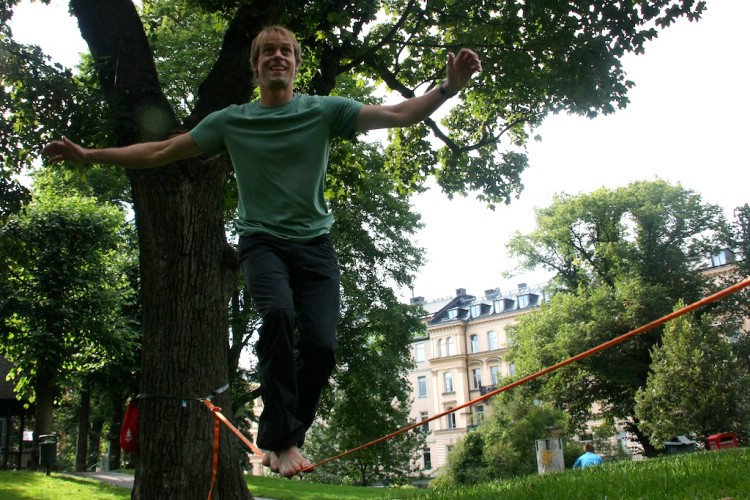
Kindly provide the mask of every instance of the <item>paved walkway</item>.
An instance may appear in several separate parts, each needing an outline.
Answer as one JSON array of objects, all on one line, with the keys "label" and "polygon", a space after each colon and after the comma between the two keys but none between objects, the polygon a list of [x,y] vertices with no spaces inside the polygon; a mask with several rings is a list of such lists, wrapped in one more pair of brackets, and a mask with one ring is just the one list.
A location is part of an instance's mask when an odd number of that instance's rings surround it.
[{"label": "paved walkway", "polygon": [[[94,479],[120,487],[132,489],[134,482],[134,477],[133,475],[120,472],[111,471],[109,472],[96,472],[76,473],[75,475]],[[270,500],[270,499],[254,496],[255,500]]]},{"label": "paved walkway", "polygon": [[111,471],[109,472],[92,472],[76,473],[73,475],[94,479],[120,487],[132,489],[134,482],[134,477],[133,475],[120,472]]}]

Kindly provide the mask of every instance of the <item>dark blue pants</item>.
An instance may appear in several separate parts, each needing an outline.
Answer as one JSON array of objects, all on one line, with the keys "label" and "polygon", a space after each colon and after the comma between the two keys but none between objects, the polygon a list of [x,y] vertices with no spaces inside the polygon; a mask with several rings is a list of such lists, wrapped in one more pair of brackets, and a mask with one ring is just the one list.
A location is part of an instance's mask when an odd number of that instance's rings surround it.
[{"label": "dark blue pants", "polygon": [[335,364],[336,336],[335,332],[339,317],[340,275],[336,254],[328,234],[304,243],[295,243],[264,235],[240,237],[239,248],[240,263],[252,297],[262,317],[257,346],[258,366],[264,408],[260,417],[257,445],[261,448],[274,451],[282,450],[292,445],[302,446],[306,432],[314,420],[321,393],[327,385]]}]

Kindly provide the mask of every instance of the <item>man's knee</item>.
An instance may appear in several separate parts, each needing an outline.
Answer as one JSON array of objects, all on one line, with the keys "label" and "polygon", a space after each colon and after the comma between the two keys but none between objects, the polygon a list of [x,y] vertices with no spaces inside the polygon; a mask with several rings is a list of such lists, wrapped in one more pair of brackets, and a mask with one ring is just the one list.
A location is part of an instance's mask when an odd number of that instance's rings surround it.
[{"label": "man's knee", "polygon": [[293,329],[296,321],[296,314],[293,306],[276,303],[272,303],[262,311],[262,315],[264,324],[272,323],[275,324],[280,323],[288,326]]},{"label": "man's knee", "polygon": [[295,327],[295,314],[293,308],[286,308],[278,305],[274,305],[269,307],[262,312],[262,323],[260,329],[260,336],[256,346],[257,352],[262,361],[268,356],[276,357],[280,355],[287,355],[292,359],[293,341],[293,334]]},{"label": "man's knee", "polygon": [[335,340],[327,342],[319,342],[311,343],[301,346],[299,355],[302,365],[311,369],[311,367],[316,367],[316,370],[310,370],[317,372],[316,379],[327,380],[333,370],[335,365],[337,344]]}]

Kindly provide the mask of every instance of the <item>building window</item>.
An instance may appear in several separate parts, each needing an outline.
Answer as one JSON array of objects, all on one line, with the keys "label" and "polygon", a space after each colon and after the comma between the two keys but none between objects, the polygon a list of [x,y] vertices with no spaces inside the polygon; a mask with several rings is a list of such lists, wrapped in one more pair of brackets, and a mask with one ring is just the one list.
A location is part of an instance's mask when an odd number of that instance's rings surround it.
[{"label": "building window", "polygon": [[423,470],[427,470],[432,468],[430,447],[424,447],[422,456],[423,462]]},{"label": "building window", "polygon": [[476,405],[474,408],[474,425],[478,425],[485,421],[484,420],[485,415],[484,414],[484,409],[483,405]]},{"label": "building window", "polygon": [[426,376],[419,376],[417,379],[418,393],[418,397],[423,398],[427,397],[427,383]]},{"label": "building window", "polygon": [[473,304],[475,305],[471,305],[470,309],[471,317],[474,318],[479,317],[481,313],[481,305],[479,304]]},{"label": "building window", "polygon": [[455,355],[456,353],[455,345],[455,341],[453,337],[449,337],[447,340],[447,354],[450,356]]},{"label": "building window", "polygon": [[415,358],[417,363],[420,363],[425,361],[425,346],[424,342],[420,342],[415,345]]},{"label": "building window", "polygon": [[454,391],[453,380],[453,376],[451,372],[446,372],[443,376],[445,393],[453,393]]},{"label": "building window", "polygon": [[[419,415],[420,415],[420,421],[424,421],[428,419],[428,412],[424,411],[421,411]],[[424,430],[429,432],[429,422],[423,424],[422,427]]]},{"label": "building window", "polygon": [[444,357],[447,355],[445,339],[439,339],[438,342],[438,349],[439,355],[440,357]]},{"label": "building window", "polygon": [[470,336],[470,351],[471,353],[475,353],[479,352],[479,340],[478,335],[475,334]]},{"label": "building window", "polygon": [[523,309],[529,306],[530,301],[529,300],[529,294],[525,294],[523,295],[519,295],[518,298],[518,303],[519,309]]},{"label": "building window", "polygon": [[491,382],[493,386],[497,386],[499,384],[500,376],[500,366],[498,365],[490,366]]},{"label": "building window", "polygon": [[[454,429],[457,427],[456,424],[456,416],[454,412],[451,412],[446,416],[447,420],[447,428],[450,429]],[[449,407],[448,410],[452,410],[452,407]]]},{"label": "building window", "polygon": [[718,252],[711,255],[711,260],[713,268],[714,267],[725,265],[729,263],[734,262],[734,255],[729,249],[723,249]]},{"label": "building window", "polygon": [[479,389],[481,385],[481,369],[477,368],[472,369],[473,388],[475,389]]},{"label": "building window", "polygon": [[448,310],[448,319],[456,319],[458,315],[458,308],[453,308]]},{"label": "building window", "polygon": [[516,373],[516,367],[515,363],[510,363],[508,368],[509,370],[509,374],[510,376],[514,376]]},{"label": "building window", "polygon": [[491,331],[487,333],[488,341],[488,349],[490,350],[494,350],[498,349],[498,339],[497,334],[495,331]]}]

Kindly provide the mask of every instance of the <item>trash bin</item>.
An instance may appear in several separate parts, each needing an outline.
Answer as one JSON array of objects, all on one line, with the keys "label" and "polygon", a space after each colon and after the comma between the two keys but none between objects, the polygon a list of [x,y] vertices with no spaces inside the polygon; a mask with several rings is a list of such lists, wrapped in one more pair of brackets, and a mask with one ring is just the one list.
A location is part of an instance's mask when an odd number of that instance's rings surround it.
[{"label": "trash bin", "polygon": [[738,440],[736,434],[732,433],[719,433],[708,436],[707,441],[707,449],[712,450],[718,450],[730,448],[738,448]]},{"label": "trash bin", "polygon": [[678,436],[672,439],[674,441],[664,442],[665,448],[665,453],[669,455],[693,452],[696,448],[695,445],[695,441],[691,440],[685,436]]},{"label": "trash bin", "polygon": [[57,440],[58,436],[55,434],[50,434],[48,435],[40,435],[39,438],[40,460],[40,465],[46,468],[46,475],[50,476],[50,469],[57,461]]}]

